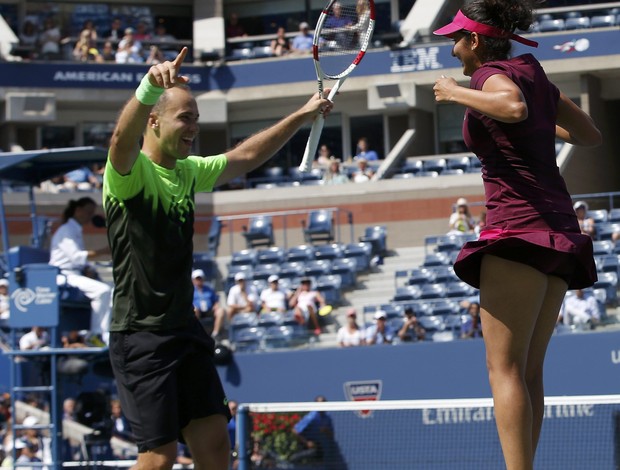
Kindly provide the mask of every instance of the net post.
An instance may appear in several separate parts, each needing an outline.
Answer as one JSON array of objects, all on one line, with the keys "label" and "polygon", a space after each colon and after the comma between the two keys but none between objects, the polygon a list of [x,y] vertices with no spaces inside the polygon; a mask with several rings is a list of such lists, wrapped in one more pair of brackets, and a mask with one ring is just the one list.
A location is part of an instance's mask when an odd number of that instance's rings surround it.
[{"label": "net post", "polygon": [[250,436],[249,407],[243,404],[239,404],[238,410],[236,418],[237,419],[236,428],[236,439],[238,451],[238,470],[251,470],[250,458],[248,450],[248,436]]}]

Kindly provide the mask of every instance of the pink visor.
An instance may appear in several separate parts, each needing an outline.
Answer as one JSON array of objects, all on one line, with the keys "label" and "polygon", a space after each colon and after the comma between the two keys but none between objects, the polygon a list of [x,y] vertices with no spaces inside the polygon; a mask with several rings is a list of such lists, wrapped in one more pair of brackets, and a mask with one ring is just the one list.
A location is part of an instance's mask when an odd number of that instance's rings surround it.
[{"label": "pink visor", "polygon": [[511,39],[528,46],[533,47],[538,47],[538,43],[513,33],[488,25],[477,22],[467,17],[459,10],[451,23],[434,31],[433,34],[437,35],[450,37],[455,33],[463,29],[469,31],[478,33],[489,37],[498,38],[504,38]]}]

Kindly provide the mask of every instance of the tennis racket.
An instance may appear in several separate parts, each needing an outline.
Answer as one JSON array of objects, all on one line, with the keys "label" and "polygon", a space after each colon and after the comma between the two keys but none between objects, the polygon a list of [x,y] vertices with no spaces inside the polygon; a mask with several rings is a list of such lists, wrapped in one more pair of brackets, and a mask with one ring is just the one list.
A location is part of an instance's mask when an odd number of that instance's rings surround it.
[{"label": "tennis racket", "polygon": [[[318,85],[319,97],[324,98],[323,80],[337,80],[326,99],[332,101],[345,80],[361,61],[364,56],[371,39],[375,23],[375,6],[373,0],[331,0],[323,10],[317,22],[313,39],[313,56]],[[325,120],[321,113],[314,120],[299,169],[302,172],[308,172],[311,168]]]}]

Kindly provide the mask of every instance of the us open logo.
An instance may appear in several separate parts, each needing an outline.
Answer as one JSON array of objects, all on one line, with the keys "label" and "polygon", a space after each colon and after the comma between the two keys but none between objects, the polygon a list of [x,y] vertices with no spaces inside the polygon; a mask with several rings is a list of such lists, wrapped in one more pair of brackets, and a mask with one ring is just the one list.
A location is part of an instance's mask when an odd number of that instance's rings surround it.
[{"label": "us open logo", "polygon": [[[357,381],[345,382],[343,386],[345,396],[348,401],[376,401],[380,399],[382,390],[382,380],[372,380],[368,381]],[[362,418],[367,418],[371,416],[372,412],[371,410],[360,410],[355,412]]]}]

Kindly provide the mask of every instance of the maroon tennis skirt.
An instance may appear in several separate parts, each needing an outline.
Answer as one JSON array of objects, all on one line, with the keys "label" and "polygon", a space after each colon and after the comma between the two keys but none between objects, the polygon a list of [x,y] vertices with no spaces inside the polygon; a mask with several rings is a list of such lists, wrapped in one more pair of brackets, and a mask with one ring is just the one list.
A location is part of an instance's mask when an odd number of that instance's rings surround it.
[{"label": "maroon tennis skirt", "polygon": [[592,286],[597,280],[596,268],[593,256],[592,240],[588,235],[572,232],[563,232],[543,230],[513,230],[494,229],[482,231],[479,240],[466,243],[462,248],[454,265],[454,271],[462,280],[474,287],[479,288],[480,282],[480,268],[483,255],[489,254],[513,261],[526,264],[546,274],[558,276],[566,281],[571,289],[579,289]]}]

